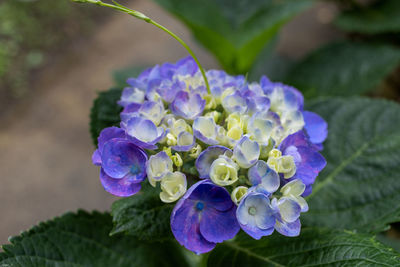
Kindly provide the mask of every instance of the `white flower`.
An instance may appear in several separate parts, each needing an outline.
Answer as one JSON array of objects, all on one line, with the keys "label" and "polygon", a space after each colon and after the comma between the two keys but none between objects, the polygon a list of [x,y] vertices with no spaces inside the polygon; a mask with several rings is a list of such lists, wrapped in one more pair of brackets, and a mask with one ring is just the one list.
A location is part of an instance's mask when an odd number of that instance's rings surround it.
[{"label": "white flower", "polygon": [[172,161],[166,152],[162,151],[152,156],[150,156],[150,157],[146,164],[146,171],[149,182],[154,188],[155,186],[157,181],[160,181],[166,173],[174,171],[173,170],[173,165]]},{"label": "white flower", "polygon": [[292,181],[283,186],[280,191],[282,193],[283,197],[286,197],[291,199],[295,201],[299,204],[301,208],[301,212],[307,212],[308,210],[308,205],[304,198],[302,197],[301,196],[305,190],[306,187],[303,182],[299,179],[296,179]]}]

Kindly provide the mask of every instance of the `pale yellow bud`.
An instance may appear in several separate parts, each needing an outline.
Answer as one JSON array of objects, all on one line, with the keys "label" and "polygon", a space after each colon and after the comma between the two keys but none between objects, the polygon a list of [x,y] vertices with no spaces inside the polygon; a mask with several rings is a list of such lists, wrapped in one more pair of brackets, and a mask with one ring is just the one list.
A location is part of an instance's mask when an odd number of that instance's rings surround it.
[{"label": "pale yellow bud", "polygon": [[183,196],[187,189],[187,183],[186,178],[184,174],[180,172],[169,172],[162,178],[161,183],[161,188],[162,192],[160,194],[160,198],[163,202],[168,203],[169,203],[173,202],[177,200],[182,196]]},{"label": "pale yellow bud", "polygon": [[202,147],[198,144],[196,144],[189,152],[189,156],[196,159],[200,154],[202,151]]},{"label": "pale yellow bud", "polygon": [[248,188],[244,186],[240,186],[238,187],[237,187],[232,191],[231,198],[233,202],[237,205],[239,205],[239,204],[242,199],[247,193],[248,192]]},{"label": "pale yellow bud", "polygon": [[177,152],[176,154],[175,154],[171,156],[171,160],[172,160],[175,166],[180,167],[183,165],[183,161],[181,157]]},{"label": "pale yellow bud", "polygon": [[206,101],[205,109],[211,110],[216,108],[217,106],[217,102],[215,98],[211,95],[205,95],[204,98]]},{"label": "pale yellow bud", "polygon": [[243,133],[243,129],[238,126],[236,126],[229,129],[231,130],[228,130],[227,135],[230,138],[235,140],[239,140],[242,137]]}]

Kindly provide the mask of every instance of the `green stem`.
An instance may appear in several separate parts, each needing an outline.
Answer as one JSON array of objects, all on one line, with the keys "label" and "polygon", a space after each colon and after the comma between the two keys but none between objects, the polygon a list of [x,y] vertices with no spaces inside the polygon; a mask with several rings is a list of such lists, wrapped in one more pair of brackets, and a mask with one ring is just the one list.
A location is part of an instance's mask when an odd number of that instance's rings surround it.
[{"label": "green stem", "polygon": [[165,27],[148,17],[142,13],[134,10],[132,10],[115,2],[112,4],[105,3],[99,0],[72,0],[73,2],[84,3],[88,3],[95,4],[100,6],[112,8],[121,11],[130,15],[134,17],[142,20],[153,25],[166,32],[180,43],[189,53],[193,58],[197,64],[200,70],[204,80],[208,93],[211,94],[209,83],[204,70],[194,53],[191,49],[182,39]]}]

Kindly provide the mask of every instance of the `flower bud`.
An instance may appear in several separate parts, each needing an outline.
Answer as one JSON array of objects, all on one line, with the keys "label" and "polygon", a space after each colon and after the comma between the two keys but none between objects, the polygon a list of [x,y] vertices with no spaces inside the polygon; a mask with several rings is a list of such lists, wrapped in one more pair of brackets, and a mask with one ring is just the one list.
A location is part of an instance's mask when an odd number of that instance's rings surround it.
[{"label": "flower bud", "polygon": [[292,156],[282,156],[284,157],[280,157],[279,162],[278,172],[282,173],[284,174],[284,178],[287,179],[291,178],[296,172],[296,166],[294,162],[294,160]]},{"label": "flower bud", "polygon": [[165,175],[161,181],[161,188],[162,192],[160,194],[160,198],[163,202],[168,203],[169,203],[173,202],[177,200],[182,196],[183,196],[187,189],[187,183],[186,178],[184,174],[180,172],[170,172]]},{"label": "flower bud", "polygon": [[276,158],[278,158],[282,156],[282,152],[280,150],[276,149],[272,149],[269,153],[269,157]]},{"label": "flower bud", "polygon": [[189,156],[193,158],[197,159],[200,154],[202,151],[202,147],[198,144],[194,146],[189,152]]},{"label": "flower bud", "polygon": [[237,164],[231,159],[223,155],[214,160],[215,161],[211,164],[210,171],[210,177],[212,181],[216,184],[221,186],[225,186],[230,185],[234,183],[238,180],[238,173],[237,173],[239,168]]},{"label": "flower bud", "polygon": [[244,186],[239,186],[234,189],[231,195],[231,198],[233,202],[238,206],[243,197],[247,194],[248,188]]},{"label": "flower bud", "polygon": [[181,157],[177,152],[176,154],[172,155],[171,158],[175,166],[180,167],[183,165],[183,161]]},{"label": "flower bud", "polygon": [[203,97],[206,101],[205,109],[207,109],[211,110],[216,108],[217,106],[217,102],[215,98],[211,95],[207,95],[203,96]]},{"label": "flower bud", "polygon": [[166,144],[169,146],[173,146],[177,144],[177,140],[175,136],[173,134],[169,133],[166,136]]}]

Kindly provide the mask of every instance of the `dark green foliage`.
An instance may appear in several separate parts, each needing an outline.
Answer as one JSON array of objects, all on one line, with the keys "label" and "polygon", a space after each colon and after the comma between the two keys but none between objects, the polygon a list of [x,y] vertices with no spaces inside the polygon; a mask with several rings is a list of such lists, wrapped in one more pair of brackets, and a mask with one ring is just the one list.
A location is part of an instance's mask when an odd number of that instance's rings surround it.
[{"label": "dark green foliage", "polygon": [[94,144],[97,145],[97,139],[102,129],[113,126],[119,126],[120,121],[120,117],[119,115],[123,108],[116,103],[121,97],[122,90],[118,88],[114,88],[104,92],[100,92],[98,96],[95,100],[92,107],[90,117],[90,130],[92,138]]},{"label": "dark green foliage", "polygon": [[343,42],[331,44],[312,53],[299,63],[295,64],[287,76],[286,82],[300,89],[304,94],[308,98],[320,96],[349,96],[363,94],[372,90],[382,82],[388,74],[392,72],[395,67],[399,65],[400,61],[400,50],[388,45],[351,42],[343,41]]},{"label": "dark green foliage", "polygon": [[225,70],[231,73],[247,73],[250,69],[257,57],[264,47],[272,41],[282,26],[294,16],[307,8],[311,5],[312,1],[306,0],[283,0],[279,1],[265,0],[250,1],[210,0],[155,0],[155,1],[182,20],[191,30],[196,38],[200,42],[215,55]]},{"label": "dark green foliage", "polygon": [[16,237],[10,239],[11,244],[3,246],[4,253],[0,253],[0,266],[8,266],[39,267],[46,266],[50,267],[71,266],[101,266],[108,267],[113,266],[117,267],[122,266],[187,266],[185,259],[178,249],[176,244],[172,242],[158,243],[147,243],[128,236],[116,236],[110,237],[109,232],[112,227],[111,216],[106,213],[97,213],[99,212],[88,213],[84,211],[80,211],[77,213],[68,213],[62,216],[47,222],[42,223]]},{"label": "dark green foliage", "polygon": [[307,199],[310,209],[301,217],[305,225],[320,226],[372,232],[379,232],[387,228],[389,223],[400,221],[400,164],[400,105],[391,101],[362,98],[350,98],[348,99],[334,99],[315,101],[306,108],[319,114],[327,120],[329,127],[329,135],[322,152],[328,163],[326,167],[319,175],[313,187],[313,192]]},{"label": "dark green foliage", "polygon": [[305,228],[299,237],[292,238],[283,236],[276,233],[269,237],[257,241],[242,233],[237,236],[233,241],[228,241],[219,245],[210,255],[208,259],[208,266],[217,267],[223,267],[228,266],[233,267],[256,266],[359,266],[400,266],[400,255],[369,236],[346,231],[330,230],[324,230],[313,228]]},{"label": "dark green foliage", "polygon": [[335,21],[336,25],[343,30],[365,34],[400,33],[400,1],[396,0],[381,0],[366,8],[357,8],[340,14]]},{"label": "dark green foliage", "polygon": [[[123,232],[127,234],[131,235],[140,240],[152,241],[153,242],[167,239],[172,237],[170,226],[170,217],[174,204],[166,204],[161,201],[157,191],[155,188],[149,188],[149,190],[137,195],[127,198],[121,199],[113,203],[111,213],[113,217],[114,227],[111,233],[112,235]],[[149,183],[146,180],[145,183]]]}]

